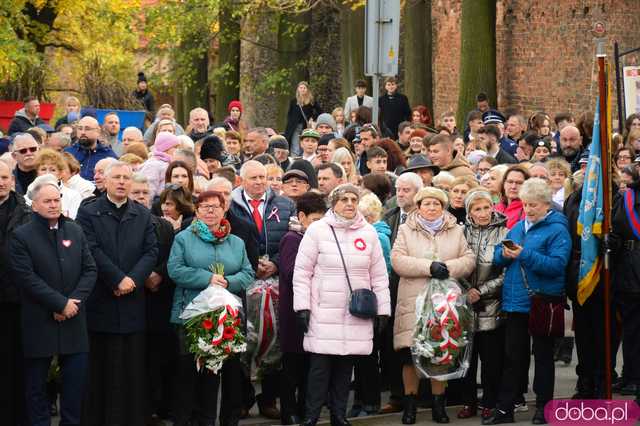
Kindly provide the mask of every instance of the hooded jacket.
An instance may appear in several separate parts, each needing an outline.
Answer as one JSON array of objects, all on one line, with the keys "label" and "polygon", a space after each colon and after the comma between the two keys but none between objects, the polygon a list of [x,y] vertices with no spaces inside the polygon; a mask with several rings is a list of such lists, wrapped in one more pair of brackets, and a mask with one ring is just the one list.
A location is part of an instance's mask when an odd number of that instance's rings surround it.
[{"label": "hooded jacket", "polygon": [[464,228],[456,223],[455,217],[448,212],[444,211],[444,225],[434,236],[424,230],[418,222],[418,210],[413,210],[407,217],[405,224],[400,225],[397,237],[391,253],[391,260],[393,268],[400,277],[394,325],[394,350],[412,346],[414,329],[416,322],[416,299],[419,294],[429,283],[431,275],[430,268],[433,261],[440,261],[445,263],[452,278],[459,279],[467,276],[473,271],[475,264],[475,257],[468,245],[464,236]]},{"label": "hooded jacket", "polygon": [[502,309],[506,312],[515,312],[528,313],[530,309],[530,297],[525,287],[523,276],[525,274],[530,290],[548,295],[561,295],[565,293],[565,274],[571,251],[572,244],[566,217],[561,213],[551,210],[546,217],[535,223],[525,233],[525,220],[518,222],[508,233],[506,237],[524,248],[517,259],[510,259],[503,256],[503,248],[502,244],[496,246],[494,253],[494,263],[498,266],[506,268],[502,294]]},{"label": "hooded jacket", "polygon": [[40,117],[36,117],[33,121],[27,116],[24,107],[16,112],[9,126],[8,133],[10,136],[18,133],[22,133],[26,132],[29,128],[36,127],[41,124],[46,124]]},{"label": "hooded jacket", "polygon": [[445,166],[440,168],[441,171],[445,171],[451,174],[455,177],[470,176],[475,178],[475,174],[471,168],[466,158],[462,155],[457,155],[450,163]]},{"label": "hooded jacket", "polygon": [[333,226],[345,260],[352,289],[371,289],[376,295],[378,306],[377,315],[390,315],[391,309],[386,268],[380,243],[375,229],[365,221],[364,217],[358,213],[354,222],[350,226],[337,221],[334,213],[330,210],[324,218],[311,224],[307,230],[301,242],[296,260],[293,278],[294,304],[294,311],[310,310],[311,314],[310,318],[309,329],[304,338],[304,349],[308,352],[320,354],[345,355],[369,355],[373,348],[373,320],[355,317],[351,315],[348,308],[350,292],[340,254],[331,229]]},{"label": "hooded jacket", "polygon": [[502,242],[508,231],[506,227],[506,216],[494,211],[489,225],[484,227],[476,225],[468,218],[465,227],[464,234],[468,244],[476,257],[476,268],[466,279],[469,287],[478,289],[481,296],[480,300],[475,304],[476,310],[476,330],[481,331],[493,330],[500,325],[501,302],[501,293],[504,277],[503,268],[493,264],[493,258],[495,247]]}]

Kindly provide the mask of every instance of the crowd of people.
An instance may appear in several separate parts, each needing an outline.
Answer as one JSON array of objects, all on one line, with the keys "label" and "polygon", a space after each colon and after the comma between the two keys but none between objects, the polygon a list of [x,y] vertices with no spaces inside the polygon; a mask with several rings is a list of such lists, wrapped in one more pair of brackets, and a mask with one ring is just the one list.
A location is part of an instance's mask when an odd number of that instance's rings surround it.
[{"label": "crowd of people", "polygon": [[[459,404],[458,419],[479,416],[479,424],[513,423],[514,412],[526,411],[530,358],[535,357],[533,424],[545,424],[544,405],[554,398],[555,361],[570,363],[575,341],[577,355],[575,399],[603,398],[605,369],[614,371],[614,391],[640,399],[640,272],[635,261],[640,245],[638,186],[640,114],[628,117],[624,134],[614,136],[613,178],[616,191],[613,216],[613,312],[617,312],[612,342],[604,342],[604,301],[601,283],[582,304],[577,295],[581,237],[577,225],[593,127],[593,113],[535,113],[527,117],[514,110],[497,111],[482,92],[463,124],[449,111],[435,119],[425,105],[411,107],[394,78],[387,78],[379,101],[380,119],[372,124],[373,98],[366,95],[366,81],[356,81],[356,94],[328,113],[317,103],[308,82],[299,82],[282,132],[244,122],[242,102],[230,101],[227,116],[216,124],[204,108],[190,110],[188,123],[177,123],[172,106],[161,104],[148,128],[121,127],[116,111],[97,121],[94,108],[82,107],[76,96],[65,99],[65,112],[52,129],[39,118],[39,99],[28,98],[13,120],[0,159],[0,303],[3,312],[1,362],[5,384],[0,398],[5,425],[47,425],[58,412],[64,425],[143,425],[169,419],[176,425],[237,425],[256,402],[260,413],[283,424],[316,425],[324,405],[329,407],[332,425],[349,425],[347,418],[402,411],[402,424],[415,424],[417,407],[430,407],[435,423],[448,423],[447,404]],[[252,282],[271,278],[279,280],[278,335],[282,359],[279,367],[260,376],[261,392],[256,395],[248,357],[231,356],[217,374],[198,368],[186,340],[182,311],[207,286],[219,286],[242,298]],[[455,279],[473,309],[475,331],[467,376],[449,382],[432,378],[426,387],[413,353],[417,296],[434,280]],[[572,302],[564,337],[532,332],[533,293]],[[373,291],[378,309],[372,319],[351,313],[350,293],[364,289]],[[604,365],[604,346],[622,347],[624,363],[619,378],[614,365]],[[153,110],[144,75],[139,77],[139,99]],[[223,272],[210,269],[213,263],[224,265]]]}]

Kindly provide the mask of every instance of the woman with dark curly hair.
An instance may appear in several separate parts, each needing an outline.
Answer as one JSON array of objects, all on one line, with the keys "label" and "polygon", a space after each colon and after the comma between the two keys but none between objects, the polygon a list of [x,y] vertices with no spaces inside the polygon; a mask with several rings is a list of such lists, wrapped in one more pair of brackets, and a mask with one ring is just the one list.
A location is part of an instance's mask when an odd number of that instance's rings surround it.
[{"label": "woman with dark curly hair", "polygon": [[399,146],[396,142],[389,138],[384,138],[376,144],[387,152],[387,170],[397,174],[401,171],[397,171],[398,167],[406,168],[406,158]]}]

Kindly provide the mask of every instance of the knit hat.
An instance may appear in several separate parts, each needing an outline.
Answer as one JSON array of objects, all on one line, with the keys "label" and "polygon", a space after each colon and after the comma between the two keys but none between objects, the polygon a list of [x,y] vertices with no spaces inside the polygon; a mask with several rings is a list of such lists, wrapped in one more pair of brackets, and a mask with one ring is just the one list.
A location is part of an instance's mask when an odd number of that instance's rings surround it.
[{"label": "knit hat", "polygon": [[147,82],[146,76],[145,76],[144,72],[140,71],[139,73],[138,71],[138,77],[137,82]]},{"label": "knit hat", "polygon": [[551,154],[552,150],[550,143],[551,142],[541,139],[537,141],[534,147],[534,151],[539,147],[546,147]]},{"label": "knit hat", "polygon": [[322,136],[321,136],[318,142],[318,146],[324,146],[329,144],[329,142],[335,138],[335,135],[331,134],[326,134]]},{"label": "knit hat", "polygon": [[224,149],[223,145],[221,141],[216,135],[210,135],[205,137],[202,144],[200,152],[200,158],[203,160],[209,159],[213,159],[222,162],[223,160],[223,156],[222,154]]},{"label": "knit hat", "polygon": [[359,201],[360,195],[360,190],[357,186],[350,184],[342,184],[338,186],[330,193],[329,198],[332,207],[335,207],[340,198],[344,196],[347,193],[351,193],[356,195]]},{"label": "knit hat", "polygon": [[293,161],[289,167],[287,171],[296,169],[302,171],[308,176],[309,185],[313,188],[318,188],[318,184],[317,175],[313,166],[309,161],[300,158]]},{"label": "knit hat", "polygon": [[275,135],[270,138],[269,147],[271,149],[282,149],[287,150],[289,149],[289,145],[285,137],[280,135]]},{"label": "knit hat", "polygon": [[440,189],[433,187],[424,187],[414,196],[414,201],[417,206],[419,206],[422,200],[426,198],[434,198],[441,202],[443,208],[446,208],[448,204],[448,197],[446,193]]},{"label": "knit hat", "polygon": [[467,193],[464,201],[465,205],[465,209],[468,213],[470,210],[470,208],[474,202],[483,199],[489,201],[493,206],[493,202],[491,194],[487,190],[478,188],[479,189],[473,189]]},{"label": "knit hat", "polygon": [[475,150],[466,155],[467,159],[471,165],[477,165],[481,160],[487,156],[487,152],[486,152],[482,150]]},{"label": "knit hat", "polygon": [[310,138],[314,138],[318,140],[320,139],[320,135],[319,134],[316,130],[312,129],[308,128],[310,129],[306,129],[301,133],[300,138],[301,139],[309,137]]},{"label": "knit hat", "polygon": [[316,123],[316,127],[322,124],[327,125],[333,130],[335,131],[336,127],[336,123],[334,118],[333,118],[331,114],[327,113],[323,113],[318,116]]},{"label": "knit hat", "polygon": [[165,152],[172,148],[173,148],[179,145],[179,140],[176,135],[169,132],[161,132],[157,134],[154,144],[154,151]]},{"label": "knit hat", "polygon": [[243,112],[243,108],[242,103],[238,100],[232,100],[228,105],[228,111],[230,114],[232,107],[233,109],[235,107],[239,109],[241,113]]}]

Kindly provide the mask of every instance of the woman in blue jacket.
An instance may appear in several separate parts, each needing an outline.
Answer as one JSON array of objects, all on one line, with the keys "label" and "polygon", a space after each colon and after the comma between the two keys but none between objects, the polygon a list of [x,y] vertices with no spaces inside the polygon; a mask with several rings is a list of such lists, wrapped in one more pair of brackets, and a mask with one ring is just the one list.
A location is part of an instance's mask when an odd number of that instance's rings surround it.
[{"label": "woman in blue jacket", "polygon": [[[242,367],[239,357],[231,357],[226,360],[219,374],[213,374],[204,369],[198,373],[193,355],[189,353],[186,346],[183,322],[179,317],[186,306],[203,290],[210,286],[220,286],[238,295],[254,281],[254,272],[248,259],[243,241],[235,235],[230,235],[230,223],[224,219],[225,199],[221,192],[207,191],[200,194],[196,203],[196,218],[189,227],[175,237],[168,263],[168,273],[176,285],[171,316],[171,322],[176,325],[180,347],[180,356],[174,412],[176,418],[175,425],[197,424],[202,425],[215,425],[217,410],[217,392],[221,374],[222,378],[222,395],[220,423],[224,425],[237,425],[243,400],[242,376]],[[210,269],[214,264],[224,264],[224,275],[213,273]]]},{"label": "woman in blue jacket", "polygon": [[[502,309],[506,316],[506,330],[504,366],[497,408],[492,416],[484,420],[482,424],[497,424],[513,422],[513,404],[523,385],[522,380],[526,376],[530,354],[530,338],[528,330],[529,313],[531,303],[527,285],[532,291],[557,296],[563,295],[565,291],[565,270],[570,256],[571,242],[567,220],[561,213],[551,210],[552,200],[552,190],[543,179],[533,178],[526,181],[520,190],[519,197],[523,203],[525,218],[517,223],[506,236],[506,240],[512,240],[515,244],[510,249],[504,244],[496,246],[493,263],[506,268],[502,294]],[[554,337],[533,336],[533,351],[535,363],[535,371],[533,388],[536,394],[536,411],[532,420],[533,424],[545,424],[544,405],[553,398],[554,384]]]}]

